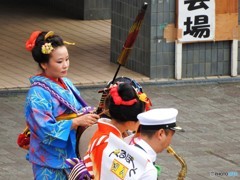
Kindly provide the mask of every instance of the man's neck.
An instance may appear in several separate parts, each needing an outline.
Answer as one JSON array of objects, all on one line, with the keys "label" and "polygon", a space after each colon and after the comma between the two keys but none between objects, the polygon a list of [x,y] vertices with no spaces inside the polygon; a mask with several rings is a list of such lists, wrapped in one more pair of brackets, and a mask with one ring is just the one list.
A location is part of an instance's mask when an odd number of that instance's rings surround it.
[{"label": "man's neck", "polygon": [[155,138],[150,138],[146,136],[141,136],[142,140],[144,140],[157,154],[157,145],[159,145],[155,143],[157,142],[153,139]]}]

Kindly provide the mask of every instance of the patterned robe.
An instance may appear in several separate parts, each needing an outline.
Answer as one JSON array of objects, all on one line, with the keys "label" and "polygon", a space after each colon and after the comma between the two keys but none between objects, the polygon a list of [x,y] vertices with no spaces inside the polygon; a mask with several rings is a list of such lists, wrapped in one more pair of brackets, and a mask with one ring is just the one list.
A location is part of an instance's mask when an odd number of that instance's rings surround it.
[{"label": "patterned robe", "polygon": [[94,180],[100,180],[101,174],[102,154],[108,143],[107,142],[108,137],[109,139],[109,134],[112,133],[118,137],[118,138],[122,139],[122,135],[120,131],[114,126],[109,123],[110,119],[104,118],[102,118],[98,120],[98,129],[93,136],[90,141],[87,152],[84,158],[84,161],[88,170],[90,174],[94,176]]},{"label": "patterned robe", "polygon": [[[60,169],[62,172],[62,169],[69,168],[65,161],[68,158],[72,158],[76,157],[75,146],[76,148],[76,130],[71,129],[72,124],[72,120],[68,120],[56,121],[56,117],[60,115],[68,113],[73,113],[67,106],[59,102],[50,92],[39,86],[32,86],[29,91],[26,98],[25,111],[25,116],[27,124],[30,129],[31,134],[30,138],[30,148],[28,154],[28,159],[33,165],[33,169],[34,173],[46,175],[46,168],[52,169],[49,172],[50,173],[54,172],[52,170]],[[43,82],[56,91],[60,96],[66,100],[78,110],[79,110],[83,107],[78,100],[77,100],[72,91],[69,87],[70,87],[76,92],[80,95],[80,93],[74,86],[71,81],[66,78],[62,79],[66,85],[67,89],[62,88],[61,86],[49,79],[43,76],[35,76],[30,78],[31,84],[36,81]],[[56,173],[55,171],[56,179],[63,179],[61,173]],[[44,169],[42,172],[40,169]]]}]

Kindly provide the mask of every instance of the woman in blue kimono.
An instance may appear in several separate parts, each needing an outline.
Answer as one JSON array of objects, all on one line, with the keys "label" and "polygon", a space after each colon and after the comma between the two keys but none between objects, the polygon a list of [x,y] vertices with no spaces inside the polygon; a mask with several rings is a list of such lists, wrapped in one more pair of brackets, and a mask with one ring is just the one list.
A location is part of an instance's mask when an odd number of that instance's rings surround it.
[{"label": "woman in blue kimono", "polygon": [[[69,67],[69,54],[62,38],[56,35],[52,31],[48,32],[34,31],[26,43],[26,49],[31,52],[34,59],[38,64],[42,71],[43,72],[30,78],[31,86],[26,98],[25,111],[25,118],[31,134],[30,139],[30,145],[27,158],[32,164],[33,173],[36,180],[53,179],[67,179],[67,173],[69,166],[64,162],[68,158],[72,158],[76,157],[75,147],[76,145],[76,130],[78,126],[87,127],[95,123],[99,117],[98,115],[88,112],[86,105],[80,96],[80,92],[74,86],[70,80],[65,77]],[[64,118],[66,114],[71,114],[73,113],[76,115],[71,118]]]}]

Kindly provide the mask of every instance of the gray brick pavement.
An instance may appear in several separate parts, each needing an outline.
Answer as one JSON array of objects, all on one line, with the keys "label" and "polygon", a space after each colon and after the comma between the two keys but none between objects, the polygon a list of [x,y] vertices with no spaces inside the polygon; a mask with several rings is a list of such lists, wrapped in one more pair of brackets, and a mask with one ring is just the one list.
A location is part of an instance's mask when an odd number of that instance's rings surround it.
[{"label": "gray brick pavement", "polygon": [[[173,138],[172,145],[176,152],[184,158],[188,166],[187,180],[199,180],[214,179],[218,180],[225,179],[240,179],[240,93],[240,83],[222,83],[224,84],[193,85],[179,86],[143,85],[144,90],[152,100],[154,107],[173,107],[179,109],[178,123],[187,131],[184,133],[176,133]],[[30,164],[25,159],[25,151],[17,147],[16,142],[17,135],[24,127],[23,104],[24,106],[25,93],[4,95],[3,92],[0,96],[0,110],[1,114],[0,123],[0,148],[0,179],[8,180],[23,179],[32,179],[32,173]],[[169,180],[175,180],[180,169],[180,163],[173,157],[165,152],[158,156],[157,163],[162,166],[163,170],[160,179]],[[100,88],[85,88],[81,90],[82,95],[90,105],[97,105],[100,98],[100,96],[97,92]],[[238,172],[238,177],[228,177],[222,173],[233,171]]]}]

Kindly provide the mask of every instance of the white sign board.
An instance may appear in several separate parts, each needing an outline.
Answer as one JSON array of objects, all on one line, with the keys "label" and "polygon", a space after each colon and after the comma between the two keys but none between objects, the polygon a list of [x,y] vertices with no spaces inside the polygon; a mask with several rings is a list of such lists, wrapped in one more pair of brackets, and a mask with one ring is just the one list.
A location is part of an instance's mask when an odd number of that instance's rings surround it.
[{"label": "white sign board", "polygon": [[181,29],[182,31],[181,37],[177,38],[180,42],[184,42],[205,41],[209,41],[214,40],[215,34],[215,0],[178,0],[178,29]]}]

